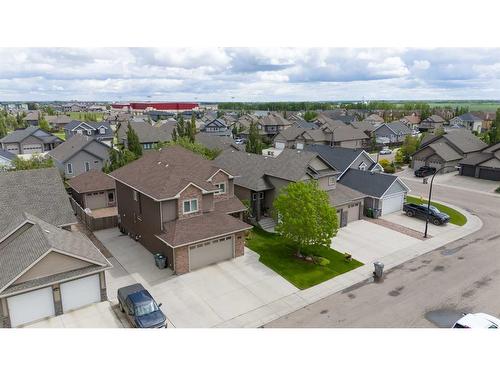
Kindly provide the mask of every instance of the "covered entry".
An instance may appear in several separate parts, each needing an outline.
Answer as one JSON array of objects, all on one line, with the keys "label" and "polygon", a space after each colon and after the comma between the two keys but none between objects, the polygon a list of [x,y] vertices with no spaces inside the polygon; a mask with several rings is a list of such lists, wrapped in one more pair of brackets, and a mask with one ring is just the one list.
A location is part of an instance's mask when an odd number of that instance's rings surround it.
[{"label": "covered entry", "polygon": [[189,247],[189,267],[190,271],[204,267],[215,263],[233,258],[234,255],[233,236],[226,236],[210,241],[203,242]]}]

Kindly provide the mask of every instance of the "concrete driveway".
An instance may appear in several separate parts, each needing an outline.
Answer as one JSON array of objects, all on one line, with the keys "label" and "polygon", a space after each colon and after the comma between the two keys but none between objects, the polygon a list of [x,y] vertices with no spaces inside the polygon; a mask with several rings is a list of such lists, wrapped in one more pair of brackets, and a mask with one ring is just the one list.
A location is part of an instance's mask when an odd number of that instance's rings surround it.
[{"label": "concrete driveway", "polygon": [[170,327],[210,327],[219,326],[244,314],[250,314],[253,310],[265,308],[272,312],[273,308],[281,307],[277,302],[299,290],[294,286],[260,262],[257,254],[246,248],[244,256],[203,268],[181,276],[172,275],[172,270],[158,270],[154,264],[153,256],[139,243],[122,234],[116,229],[107,229],[94,234],[114,256],[109,259],[115,268],[106,273],[108,286],[108,297],[116,303],[116,290],[122,286],[137,282],[142,283],[151,293],[158,303],[163,302],[162,310],[166,313]]},{"label": "concrete driveway", "polygon": [[351,254],[356,259],[366,264],[368,264],[385,256],[396,252],[407,247],[420,242],[420,240],[379,225],[364,220],[360,220],[349,223],[346,227],[340,229],[337,236],[332,239],[332,248],[342,253],[347,252]]},{"label": "concrete driveway", "polygon": [[[395,212],[395,213],[384,215],[383,219],[406,227],[415,230],[419,232],[424,233],[425,227],[425,220],[413,217],[409,217],[402,212]],[[458,228],[458,226],[453,224],[447,223],[448,224],[438,226],[431,223],[429,223],[428,228],[428,234],[432,236],[436,236],[454,230]]]}]

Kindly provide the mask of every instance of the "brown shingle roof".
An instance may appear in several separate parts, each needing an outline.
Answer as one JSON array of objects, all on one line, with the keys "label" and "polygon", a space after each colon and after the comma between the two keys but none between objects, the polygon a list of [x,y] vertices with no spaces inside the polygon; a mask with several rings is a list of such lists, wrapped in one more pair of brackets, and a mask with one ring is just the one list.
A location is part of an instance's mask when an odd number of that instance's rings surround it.
[{"label": "brown shingle roof", "polygon": [[204,214],[185,219],[171,221],[164,224],[164,232],[156,236],[170,246],[175,247],[186,245],[237,232],[251,229],[251,226],[229,215],[216,211]]},{"label": "brown shingle roof", "polygon": [[90,192],[108,190],[115,189],[115,180],[110,177],[104,173],[100,171],[96,170],[91,170],[91,171],[81,174],[69,180],[68,180],[67,184],[74,190],[79,193],[83,193]]},{"label": "brown shingle roof", "polygon": [[245,211],[246,209],[245,205],[236,197],[234,197],[227,199],[214,202],[214,206],[215,210],[224,213],[228,214]]},{"label": "brown shingle roof", "polygon": [[147,153],[139,159],[129,164],[110,173],[111,177],[147,195],[156,200],[162,200],[169,199],[174,197],[191,183],[196,185],[202,189],[208,191],[217,191],[216,187],[207,181],[219,168],[215,166],[212,162],[180,146],[170,146],[166,148],[158,151],[152,151]]}]

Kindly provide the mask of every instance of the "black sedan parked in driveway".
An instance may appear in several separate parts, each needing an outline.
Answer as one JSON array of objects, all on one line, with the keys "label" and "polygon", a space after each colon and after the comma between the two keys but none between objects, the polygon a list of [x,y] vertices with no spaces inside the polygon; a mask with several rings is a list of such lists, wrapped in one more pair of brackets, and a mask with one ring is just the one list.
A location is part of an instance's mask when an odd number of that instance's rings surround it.
[{"label": "black sedan parked in driveway", "polygon": [[424,177],[432,175],[436,172],[436,168],[427,166],[423,166],[414,171],[414,173],[416,177]]},{"label": "black sedan parked in driveway", "polygon": [[403,205],[403,210],[407,216],[420,218],[425,220],[429,216],[429,221],[436,225],[441,225],[446,223],[450,221],[450,216],[446,214],[441,212],[435,207],[431,205],[429,209],[425,204],[420,205],[412,203],[407,203]]}]

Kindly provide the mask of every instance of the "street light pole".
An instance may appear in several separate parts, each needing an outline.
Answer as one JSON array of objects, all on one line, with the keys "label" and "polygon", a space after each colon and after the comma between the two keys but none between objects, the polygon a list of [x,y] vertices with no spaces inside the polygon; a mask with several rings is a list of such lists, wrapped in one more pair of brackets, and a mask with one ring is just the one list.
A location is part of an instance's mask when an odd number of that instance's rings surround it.
[{"label": "street light pole", "polygon": [[444,169],[452,167],[452,168],[459,169],[455,166],[445,166],[436,170],[431,179],[428,200],[426,218],[426,223],[425,227],[424,238],[427,238],[429,220],[429,216],[431,201],[432,194],[432,190],[434,178],[437,174],[439,172]]}]

